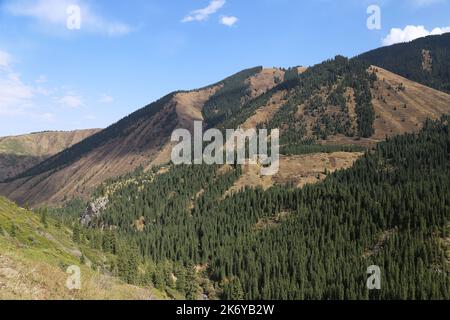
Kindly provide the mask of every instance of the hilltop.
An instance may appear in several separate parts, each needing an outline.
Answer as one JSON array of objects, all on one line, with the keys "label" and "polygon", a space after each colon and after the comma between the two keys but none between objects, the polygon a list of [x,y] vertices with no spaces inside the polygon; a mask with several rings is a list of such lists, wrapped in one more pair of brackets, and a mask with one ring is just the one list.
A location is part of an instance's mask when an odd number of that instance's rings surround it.
[{"label": "hilltop", "polygon": [[52,131],[40,132],[17,136],[0,137],[0,181],[13,177],[34,166],[41,162],[81,141],[99,131],[101,129],[87,129],[89,130],[63,131]]}]

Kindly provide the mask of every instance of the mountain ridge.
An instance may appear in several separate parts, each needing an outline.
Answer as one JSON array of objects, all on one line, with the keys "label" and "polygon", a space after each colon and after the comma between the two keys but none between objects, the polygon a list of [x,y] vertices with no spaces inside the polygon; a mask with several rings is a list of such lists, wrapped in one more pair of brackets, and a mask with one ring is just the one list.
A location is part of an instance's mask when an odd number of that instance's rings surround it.
[{"label": "mountain ridge", "polygon": [[[0,185],[0,192],[21,204],[28,203],[32,205],[47,203],[57,204],[74,197],[87,197],[102,181],[129,173],[140,167],[147,169],[170,161],[170,134],[176,128],[192,129],[193,120],[203,120],[206,127],[231,128],[254,126],[271,129],[280,127],[282,149],[290,154],[303,153],[305,149],[320,151],[320,145],[353,145],[370,147],[389,136],[418,130],[427,118],[437,119],[444,113],[450,112],[450,96],[444,93],[413,82],[378,66],[369,64],[361,56],[351,59],[339,56],[308,68],[297,67],[286,69],[257,67],[244,70],[214,84],[195,90],[173,92],[129,115],[116,123]],[[408,51],[410,43],[402,46]],[[309,147],[311,143],[319,146]]]},{"label": "mountain ridge", "polygon": [[441,35],[433,35],[417,39],[410,42],[397,44],[372,50],[357,56],[358,59],[391,71],[411,80],[417,82],[444,92],[450,93],[450,33],[446,33]]}]

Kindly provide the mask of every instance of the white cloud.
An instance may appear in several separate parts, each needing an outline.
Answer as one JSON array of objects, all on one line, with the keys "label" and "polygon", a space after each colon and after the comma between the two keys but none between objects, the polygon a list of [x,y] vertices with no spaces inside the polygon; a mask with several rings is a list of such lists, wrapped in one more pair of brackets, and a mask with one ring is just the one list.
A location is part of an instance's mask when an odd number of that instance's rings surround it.
[{"label": "white cloud", "polygon": [[101,96],[100,94],[99,102],[102,103],[106,104],[111,103],[114,101],[114,98],[106,94],[102,94]]},{"label": "white cloud", "polygon": [[238,18],[233,16],[224,16],[220,18],[220,23],[227,26],[233,26],[238,20]]},{"label": "white cloud", "polygon": [[84,0],[8,0],[5,6],[7,12],[15,16],[20,16],[29,17],[35,19],[39,22],[48,25],[55,26],[59,26],[62,30],[66,30],[67,21],[68,17],[67,8],[72,5],[78,5],[81,9],[81,31],[85,30],[87,32],[104,34],[112,36],[124,35],[132,31],[131,27],[122,22],[110,21],[96,13]]},{"label": "white cloud", "polygon": [[36,99],[41,97],[50,95],[50,90],[40,86],[36,86],[32,84],[26,84],[22,79],[21,75],[14,70],[12,66],[12,62],[15,59],[9,54],[0,50],[0,116],[29,116],[38,119],[49,121],[53,119],[50,113],[42,113],[36,112]]},{"label": "white cloud", "polygon": [[396,28],[392,28],[390,32],[383,40],[383,45],[387,46],[393,44],[407,42],[423,37],[431,35],[439,35],[445,33],[450,32],[450,27],[436,28],[430,31],[423,26],[419,26],[407,25],[404,29]]},{"label": "white cloud", "polygon": [[57,99],[57,102],[64,106],[72,108],[76,108],[84,106],[83,98],[80,96],[72,92],[68,92],[65,96],[62,97]]},{"label": "white cloud", "polygon": [[0,72],[0,115],[11,115],[20,114],[24,113],[26,109],[32,106],[33,104],[32,100],[34,96],[34,88],[23,83],[19,74],[11,72]]},{"label": "white cloud", "polygon": [[10,67],[12,60],[11,55],[8,53],[0,50],[0,67],[6,68]]},{"label": "white cloud", "polygon": [[207,7],[190,12],[187,16],[182,19],[182,23],[183,22],[202,21],[207,19],[210,15],[215,13],[225,5],[226,1],[224,0],[212,0]]},{"label": "white cloud", "polygon": [[[10,128],[15,128],[14,123],[30,124],[32,128],[37,127],[44,130],[49,123],[57,123],[58,118],[58,114],[68,113],[66,109],[58,108],[60,105],[73,108],[81,107],[85,105],[82,97],[71,91],[66,87],[59,87],[49,88],[46,84],[47,78],[44,76],[40,76],[36,79],[27,82],[16,70],[16,65],[11,62],[18,61],[11,55],[2,54],[1,58],[2,63],[0,67],[0,130],[12,130]],[[2,131],[3,135],[12,133]],[[57,110],[57,113],[52,113]],[[5,52],[0,50],[1,53]]]}]

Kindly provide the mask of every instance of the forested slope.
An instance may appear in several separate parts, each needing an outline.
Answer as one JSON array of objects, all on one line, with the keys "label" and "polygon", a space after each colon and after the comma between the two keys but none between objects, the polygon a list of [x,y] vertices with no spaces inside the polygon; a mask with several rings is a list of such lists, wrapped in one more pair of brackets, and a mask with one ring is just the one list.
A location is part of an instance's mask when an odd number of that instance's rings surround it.
[{"label": "forested slope", "polygon": [[[450,138],[448,116],[439,121],[428,121],[419,134],[408,134],[392,138],[379,144],[374,152],[369,152],[350,169],[331,174],[324,182],[299,189],[288,186],[273,187],[267,191],[249,189],[223,198],[224,191],[241,175],[239,167],[226,168],[195,166],[174,167],[167,172],[167,168],[149,179],[137,172],[133,183],[122,183],[109,197],[106,185],[97,192],[96,197],[106,196],[109,200],[105,210],[95,217],[86,230],[102,235],[101,229],[114,230],[117,237],[137,246],[142,257],[157,263],[168,261],[186,266],[197,265],[217,285],[213,295],[223,298],[244,297],[250,299],[448,299],[450,290],[449,258],[447,254],[450,216]],[[382,290],[369,292],[366,287],[367,267],[374,264],[380,266],[382,273]],[[209,294],[205,285],[202,292]]]},{"label": "forested slope", "polygon": [[445,92],[450,93],[450,32],[442,35],[429,36],[412,41],[408,43],[402,43],[376,49],[358,56],[357,59],[361,60],[376,66],[381,67],[411,80]]}]

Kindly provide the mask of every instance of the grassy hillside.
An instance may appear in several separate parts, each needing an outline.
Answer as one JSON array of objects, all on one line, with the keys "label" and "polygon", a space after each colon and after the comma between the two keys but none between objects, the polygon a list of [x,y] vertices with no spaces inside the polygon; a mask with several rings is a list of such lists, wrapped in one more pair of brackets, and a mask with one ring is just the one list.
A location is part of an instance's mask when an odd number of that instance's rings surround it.
[{"label": "grassy hillside", "polygon": [[54,154],[82,140],[100,130],[98,129],[90,129],[86,130],[66,131],[51,131],[34,133],[16,136],[0,137],[0,154],[7,154],[35,156],[46,156]]},{"label": "grassy hillside", "polygon": [[245,70],[244,70],[224,80],[220,84],[221,88],[208,100],[203,108],[204,117],[209,126],[213,127],[231,116],[239,110],[243,99],[245,99],[249,94],[250,84],[246,81],[251,77],[262,71],[262,67],[257,67]]},{"label": "grassy hillside", "polygon": [[[85,245],[79,245],[73,242],[71,230],[48,217],[44,221],[36,214],[19,207],[3,198],[0,198],[0,300],[5,299],[163,299],[168,297],[156,289],[146,289],[126,284],[114,277],[108,275],[102,268],[115,257],[106,255]],[[77,265],[81,267],[81,290],[70,291],[65,285],[66,281],[69,276],[66,272],[67,267],[71,265]]]}]

